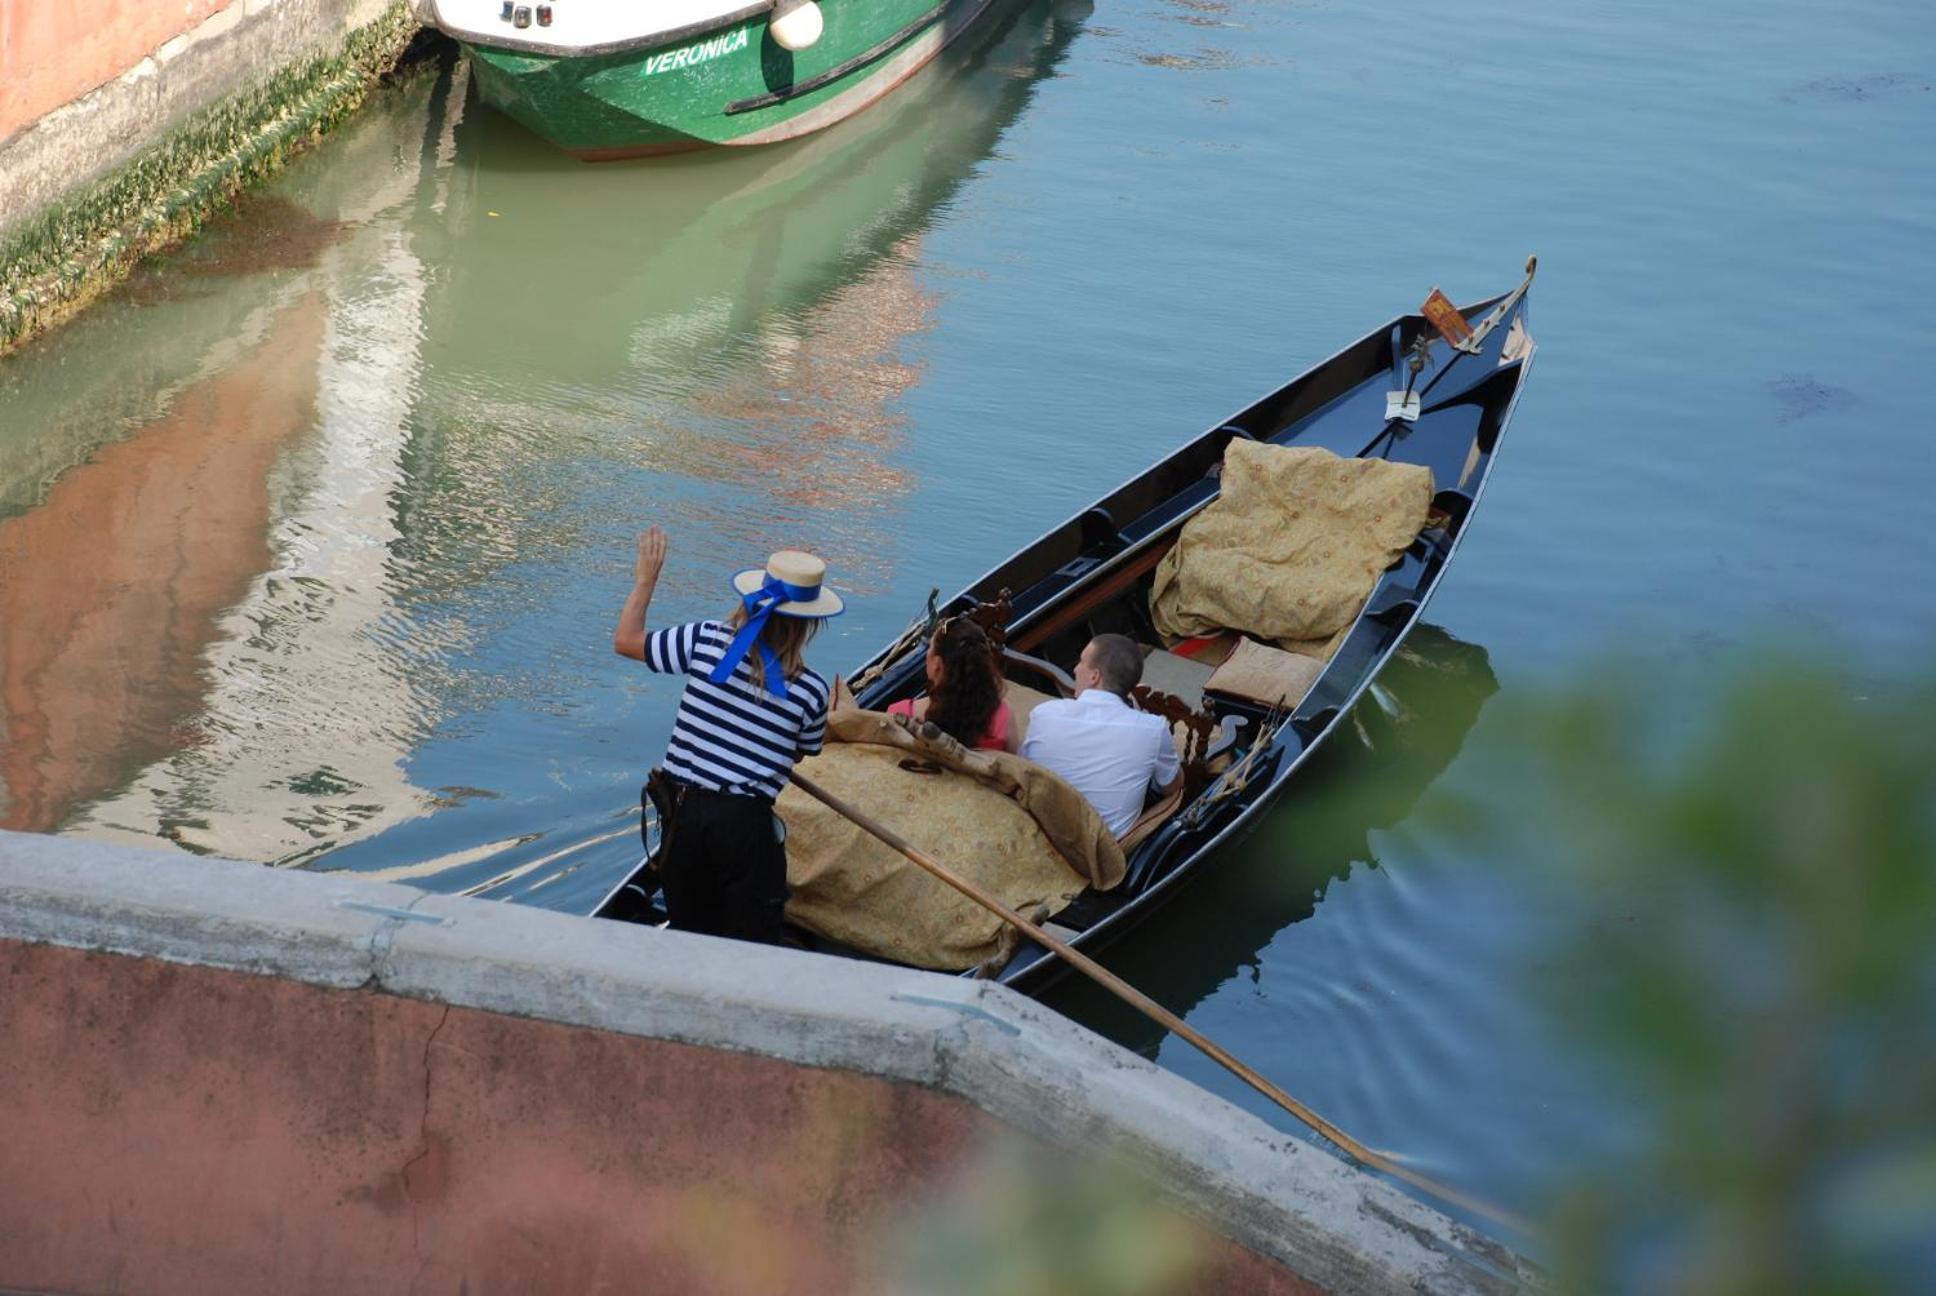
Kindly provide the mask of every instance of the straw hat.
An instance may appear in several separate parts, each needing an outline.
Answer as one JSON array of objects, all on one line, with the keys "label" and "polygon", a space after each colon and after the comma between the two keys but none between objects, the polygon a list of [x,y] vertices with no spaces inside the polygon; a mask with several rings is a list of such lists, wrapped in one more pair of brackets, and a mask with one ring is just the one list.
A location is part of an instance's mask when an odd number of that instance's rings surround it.
[{"label": "straw hat", "polygon": [[823,587],[827,564],[812,553],[783,549],[770,555],[765,569],[754,568],[741,571],[732,578],[732,586],[742,597],[758,592],[768,577],[800,589],[813,591],[813,597],[780,602],[773,609],[773,614],[805,618],[825,618],[839,614],[845,606],[839,596]]}]

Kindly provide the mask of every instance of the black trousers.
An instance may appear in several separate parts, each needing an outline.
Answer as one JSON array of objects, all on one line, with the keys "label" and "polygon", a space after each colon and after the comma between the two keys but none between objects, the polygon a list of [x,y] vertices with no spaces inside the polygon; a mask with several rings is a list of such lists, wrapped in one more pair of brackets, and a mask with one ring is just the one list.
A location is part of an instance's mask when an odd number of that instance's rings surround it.
[{"label": "black trousers", "polygon": [[721,793],[688,786],[683,791],[663,864],[663,885],[671,928],[770,944],[783,943],[783,911],[788,895],[784,846],[777,835],[771,801],[758,797]]}]

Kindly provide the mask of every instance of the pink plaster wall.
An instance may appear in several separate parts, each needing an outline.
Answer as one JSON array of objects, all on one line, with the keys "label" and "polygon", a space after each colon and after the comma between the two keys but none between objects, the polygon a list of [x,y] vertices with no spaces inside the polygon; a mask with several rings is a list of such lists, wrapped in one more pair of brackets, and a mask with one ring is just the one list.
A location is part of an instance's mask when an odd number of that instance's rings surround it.
[{"label": "pink plaster wall", "polygon": [[160,3],[143,3],[138,0],[0,0],[0,141],[42,115],[125,73],[169,40],[188,31],[230,3],[241,5],[244,0],[166,0]]},{"label": "pink plaster wall", "polygon": [[[76,1293],[621,1292],[804,1294],[865,1291],[876,1241],[919,1192],[948,1180],[996,1125],[958,1099],[870,1077],[363,992],[327,991],[283,980],[0,940],[0,1288]],[[1313,1287],[1225,1240],[1206,1236],[1205,1262],[1180,1290],[1306,1296]]]}]

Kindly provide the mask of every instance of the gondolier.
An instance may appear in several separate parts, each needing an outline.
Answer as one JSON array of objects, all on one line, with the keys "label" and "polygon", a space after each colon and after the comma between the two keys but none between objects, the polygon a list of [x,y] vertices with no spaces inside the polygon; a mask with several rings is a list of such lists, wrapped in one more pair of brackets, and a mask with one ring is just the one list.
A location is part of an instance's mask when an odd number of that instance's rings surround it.
[{"label": "gondolier", "polygon": [[824,588],[825,563],[809,553],[787,549],[771,555],[765,567],[741,571],[730,581],[741,602],[726,619],[685,623],[648,633],[645,618],[666,554],[666,536],[656,525],[638,537],[634,584],[614,631],[614,650],[656,672],[688,676],[662,766],[672,785],[674,807],[661,866],[669,923],[676,929],[770,943],[780,941],[787,890],[783,827],[771,808],[795,762],[822,749],[830,692],[826,679],[805,665],[804,650],[821,621],[842,611],[841,598]]}]

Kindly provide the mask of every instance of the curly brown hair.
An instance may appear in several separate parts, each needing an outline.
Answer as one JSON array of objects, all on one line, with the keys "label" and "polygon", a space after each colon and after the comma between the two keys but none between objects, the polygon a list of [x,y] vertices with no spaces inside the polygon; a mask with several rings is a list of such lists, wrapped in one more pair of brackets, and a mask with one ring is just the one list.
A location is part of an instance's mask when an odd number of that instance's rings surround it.
[{"label": "curly brown hair", "polygon": [[1003,698],[1004,687],[996,647],[979,624],[961,615],[942,621],[930,641],[930,648],[941,656],[941,680],[933,688],[925,717],[966,746],[972,747],[986,735]]}]

